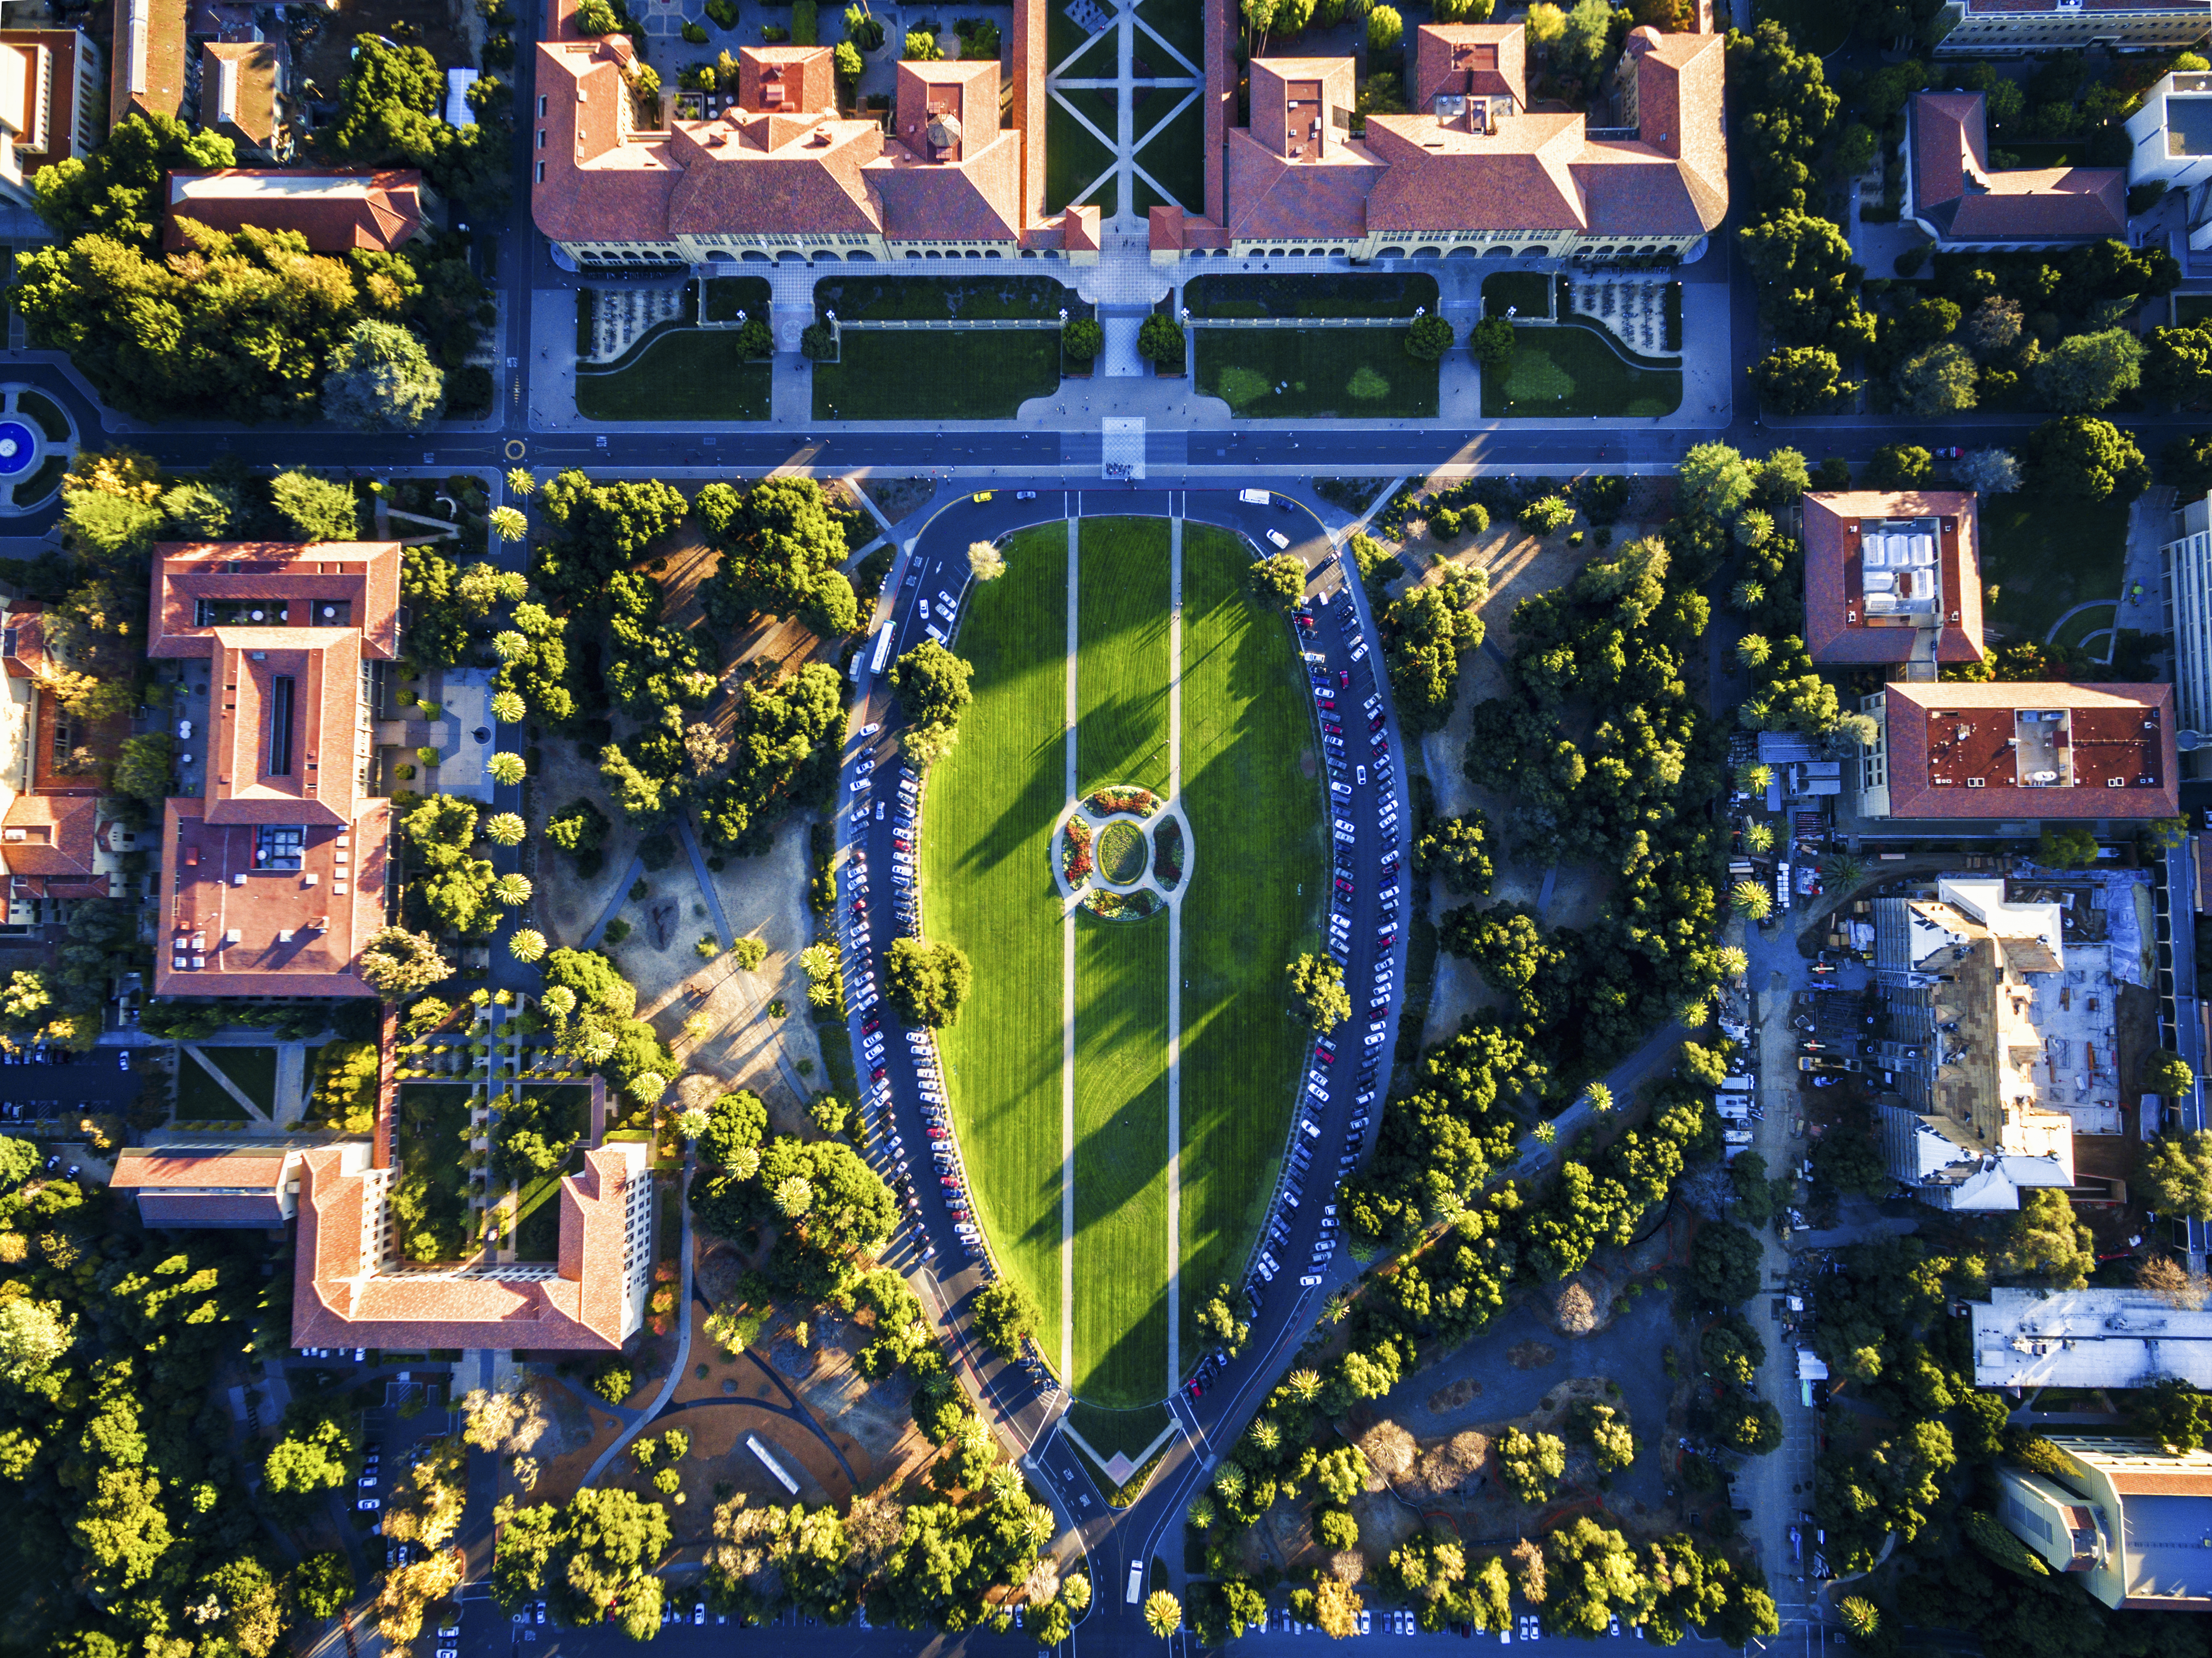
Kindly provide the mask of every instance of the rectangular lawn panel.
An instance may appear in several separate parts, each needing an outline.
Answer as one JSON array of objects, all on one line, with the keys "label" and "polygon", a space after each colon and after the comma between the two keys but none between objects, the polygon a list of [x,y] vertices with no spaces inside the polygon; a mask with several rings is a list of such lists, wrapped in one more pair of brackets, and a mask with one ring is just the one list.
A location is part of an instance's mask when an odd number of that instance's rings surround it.
[{"label": "rectangular lawn panel", "polygon": [[1500,271],[1485,276],[1480,292],[1486,316],[1504,316],[1510,307],[1522,318],[1550,316],[1552,309],[1553,280],[1541,272]]},{"label": "rectangular lawn panel", "polygon": [[1204,73],[1204,29],[1202,9],[1192,0],[1140,0],[1135,10],[1139,25],[1146,25],[1187,60],[1192,68],[1187,71],[1171,58],[1163,62],[1157,46],[1140,26],[1134,33],[1134,56],[1151,64],[1156,76],[1179,76],[1191,72]]},{"label": "rectangular lawn panel", "polygon": [[714,322],[732,322],[741,309],[750,318],[766,320],[771,302],[770,285],[766,278],[754,276],[710,276],[704,280],[704,320]]},{"label": "rectangular lawn panel", "polygon": [[[180,1051],[178,1058],[175,1120],[180,1121],[245,1121],[249,1114],[197,1060]],[[203,1048],[198,1050],[211,1056],[216,1050]]]},{"label": "rectangular lawn panel", "polygon": [[1057,1364],[1060,1315],[1063,1011],[1060,908],[1049,865],[1050,841],[1064,804],[1067,530],[1059,523],[1019,532],[1006,544],[1006,574],[974,588],[957,643],[974,668],[972,705],[961,721],[961,742],[931,773],[920,849],[926,934],[963,949],[974,969],[974,985],[957,1023],[940,1034],[951,1107],[981,1220],[1001,1266],[1030,1291],[1042,1315],[1039,1346]]},{"label": "rectangular lawn panel", "polygon": [[200,1050],[264,1113],[274,1110],[277,1051],[272,1047],[204,1047]]},{"label": "rectangular lawn panel", "polygon": [[[473,1240],[467,1169],[464,1166],[473,1089],[465,1084],[405,1084],[400,1086],[395,1144],[400,1163],[399,1188],[420,1184],[420,1198],[411,1204],[404,1195],[395,1197],[394,1217],[401,1252],[411,1261],[451,1260],[466,1254]],[[409,1225],[410,1214],[420,1215],[419,1224]]]},{"label": "rectangular lawn panel", "polygon": [[1160,793],[1168,781],[1169,615],[1171,592],[1168,524],[1164,519],[1115,519],[1082,522],[1080,547],[1078,786],[1086,792],[1110,783],[1136,784]]},{"label": "rectangular lawn panel", "polygon": [[812,369],[814,416],[823,420],[867,421],[933,418],[967,420],[1012,419],[1029,398],[1050,396],[1060,385],[1060,336],[1056,328],[1018,331],[845,332],[840,363],[817,363]]},{"label": "rectangular lawn panel", "polygon": [[1557,325],[1515,326],[1515,350],[1502,373],[1486,368],[1481,375],[1483,416],[1488,418],[1656,416],[1674,412],[1682,399],[1682,375],[1680,368],[1638,367],[1628,361],[1609,336],[1598,328],[1564,321]]},{"label": "rectangular lawn panel", "polygon": [[1334,329],[1237,329],[1199,327],[1196,331],[1196,368],[1200,391],[1224,401],[1239,419],[1434,417],[1438,412],[1439,365],[1414,359],[1403,349],[1407,330],[1395,327]]},{"label": "rectangular lawn panel", "polygon": [[1319,951],[1327,867],[1322,803],[1303,677],[1286,624],[1251,604],[1242,582],[1253,550],[1241,537],[1215,527],[1185,525],[1182,796],[1193,840],[1182,914],[1180,1212],[1182,1352],[1187,1370],[1202,1351],[1194,1312],[1219,1281],[1235,1281],[1266,1211],[1297,1090],[1306,1032],[1284,1011],[1283,969],[1300,950]]},{"label": "rectangular lawn panel", "polygon": [[1153,205],[1179,205],[1194,213],[1204,211],[1203,142],[1203,100],[1194,98],[1177,112],[1168,115],[1189,94],[1182,89],[1154,90],[1147,102],[1134,113],[1139,137],[1134,161],[1168,193],[1165,197],[1150,187],[1141,175],[1134,179],[1135,211],[1145,214]]},{"label": "rectangular lawn panel", "polygon": [[[1068,206],[1095,202],[1109,214],[1114,210],[1116,191],[1112,171],[1117,154],[1086,128],[1055,98],[1048,98],[1046,113],[1046,211],[1057,213]],[[1099,119],[1083,88],[1069,88],[1063,94],[1089,116],[1100,131],[1112,137],[1117,130],[1115,121]],[[1103,74],[1112,74],[1112,59],[1108,58]]]},{"label": "rectangular lawn panel", "polygon": [[[2061,616],[2078,603],[2123,600],[2128,512],[2124,504],[2065,502],[2026,494],[1984,497],[1980,513],[1981,578],[1994,597],[1986,607],[1985,616],[2008,642],[2043,641]],[[2112,625],[2108,614],[2096,626]]]},{"label": "rectangular lawn panel", "polygon": [[1067,302],[1067,288],[1055,279],[997,273],[984,276],[841,276],[823,278],[814,287],[817,308],[835,311],[841,320],[962,320],[1054,318]]},{"label": "rectangular lawn panel", "polygon": [[1418,307],[1436,310],[1439,294],[1434,277],[1424,273],[1359,272],[1356,273],[1287,275],[1211,274],[1193,278],[1185,287],[1185,302],[1194,319],[1292,317],[1326,318],[1411,318]]},{"label": "rectangular lawn panel", "polygon": [[762,421],[771,414],[771,367],[766,361],[749,361],[740,355],[738,331],[678,328],[657,334],[618,369],[595,372],[579,367],[575,380],[577,412],[587,419],[613,422],[665,420]]},{"label": "rectangular lawn panel", "polygon": [[1164,915],[1138,922],[1106,921],[1084,912],[1077,919],[1074,1374],[1071,1388],[1082,1400],[1119,1409],[1157,1400],[1167,1392],[1165,1287],[1168,1251],[1165,1173],[1167,1157],[1166,1015],[1170,932]]}]

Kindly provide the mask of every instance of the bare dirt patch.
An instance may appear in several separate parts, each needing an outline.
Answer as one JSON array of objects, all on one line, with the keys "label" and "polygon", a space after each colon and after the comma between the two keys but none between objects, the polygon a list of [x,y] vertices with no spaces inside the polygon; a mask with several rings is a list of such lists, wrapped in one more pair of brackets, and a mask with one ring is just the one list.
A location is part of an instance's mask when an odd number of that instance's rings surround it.
[{"label": "bare dirt patch", "polygon": [[1462,1378],[1433,1392],[1426,1400],[1424,1407],[1432,1414],[1441,1414],[1463,1406],[1481,1395],[1483,1389],[1480,1382],[1473,1378]]},{"label": "bare dirt patch", "polygon": [[1532,1370],[1543,1368],[1556,1361],[1558,1356],[1557,1350],[1546,1344],[1531,1339],[1516,1344],[1506,1354],[1508,1361],[1516,1370]]},{"label": "bare dirt patch", "polygon": [[933,499],[937,488],[935,480],[927,477],[894,477],[866,474],[858,475],[858,482],[873,504],[895,525],[927,505]]}]

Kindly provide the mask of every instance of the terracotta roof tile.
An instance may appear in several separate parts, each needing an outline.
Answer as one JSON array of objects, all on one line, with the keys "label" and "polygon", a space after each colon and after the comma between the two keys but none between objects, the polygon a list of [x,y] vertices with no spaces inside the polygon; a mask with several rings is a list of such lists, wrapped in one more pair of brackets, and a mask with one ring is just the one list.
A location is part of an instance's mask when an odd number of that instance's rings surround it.
[{"label": "terracotta roof tile", "polygon": [[676,124],[666,149],[676,169],[663,222],[633,227],[628,234],[634,239],[655,239],[682,233],[769,234],[805,228],[822,232],[865,233],[878,228],[878,214],[861,169],[885,149],[882,129],[873,122],[823,119],[792,131],[773,131],[765,121],[741,125],[731,121]]},{"label": "terracotta roof tile", "polygon": [[1519,106],[1526,108],[1525,29],[1517,24],[1426,25],[1416,29],[1414,88],[1411,108],[1430,112],[1437,95],[1510,95]]},{"label": "terracotta roof tile", "polygon": [[1940,525],[1937,569],[1942,586],[1941,624],[1935,659],[1944,665],[1982,659],[1982,585],[1978,577],[1978,501],[1970,491],[1855,491],[1806,494],[1802,508],[1808,651],[1814,663],[1878,665],[1911,660],[1922,634],[1916,627],[1867,626],[1862,603],[1860,522],[1868,520],[1935,518]]},{"label": "terracotta roof tile", "polygon": [[836,112],[833,49],[821,46],[768,46],[740,48],[738,55],[740,106],[748,111],[826,113]]},{"label": "terracotta roof tile", "polygon": [[[1883,688],[1889,817],[1909,819],[2141,820],[2175,816],[2179,805],[2174,687],[2152,683],[1892,682]],[[2002,781],[2012,763],[2005,756],[2003,720],[1988,718],[2026,710],[2072,712],[2071,761],[2083,781],[2074,786],[2041,786]],[[1965,779],[1984,774],[1984,786],[1967,786]],[[1973,731],[1962,743],[1956,736],[1962,726]],[[2103,779],[2118,776],[2121,786],[2104,786]],[[1951,719],[1978,713],[1980,719]]]},{"label": "terracotta roof tile", "polygon": [[289,1153],[284,1147],[264,1146],[226,1148],[152,1146],[124,1148],[118,1152],[109,1185],[118,1190],[198,1190],[255,1187],[274,1194],[282,1189]]},{"label": "terracotta roof tile", "polygon": [[10,875],[82,879],[92,875],[99,803],[97,794],[19,794],[0,820],[0,859]]},{"label": "terracotta roof tile", "polygon": [[162,245],[172,251],[190,246],[177,222],[185,217],[229,234],[252,225],[267,230],[298,232],[313,252],[395,251],[423,233],[429,213],[422,173],[411,169],[355,169],[231,168],[201,172],[177,171],[168,173]]},{"label": "terracotta roof tile", "polygon": [[288,1219],[279,1199],[273,1196],[222,1195],[210,1193],[142,1193],[137,1200],[141,1223],[146,1226],[167,1228],[280,1228]]},{"label": "terracotta roof tile", "polygon": [[1001,131],[978,152],[970,147],[968,158],[956,163],[931,163],[890,145],[863,173],[881,201],[884,234],[891,239],[1015,240],[1019,237],[1020,143],[1018,134]]},{"label": "terracotta roof tile", "polygon": [[2127,235],[2125,168],[1992,169],[1987,158],[1985,95],[1979,93],[1921,92],[1911,100],[1913,212],[1947,240],[2036,242]]},{"label": "terracotta roof tile", "polygon": [[183,114],[187,90],[187,0],[113,0],[113,33],[108,106],[109,128],[134,113]]},{"label": "terracotta roof tile", "polygon": [[202,112],[204,125],[267,152],[276,142],[281,123],[277,53],[272,44],[265,42],[208,42],[202,46]]},{"label": "terracotta roof tile", "polygon": [[[198,606],[261,599],[276,606],[301,606],[301,615],[285,619],[316,632],[343,627],[360,635],[364,654],[377,659],[394,660],[398,653],[398,616],[403,549],[394,541],[319,544],[224,542],[157,544],[148,650],[151,657],[211,659],[216,651],[215,628],[198,622]],[[345,606],[340,618],[319,617],[311,607],[336,604]]]},{"label": "terracotta roof tile", "polygon": [[1318,161],[1293,162],[1273,153],[1255,140],[1249,129],[1231,129],[1226,159],[1226,192],[1232,216],[1227,228],[1235,237],[1247,239],[1358,238],[1366,234],[1369,198],[1382,173],[1382,165],[1368,144],[1354,140],[1331,147]]},{"label": "terracotta roof tile", "polygon": [[0,656],[3,656],[6,673],[9,677],[36,678],[43,677],[51,659],[45,643],[44,605],[33,601],[21,601],[8,609],[3,627],[0,627]]}]

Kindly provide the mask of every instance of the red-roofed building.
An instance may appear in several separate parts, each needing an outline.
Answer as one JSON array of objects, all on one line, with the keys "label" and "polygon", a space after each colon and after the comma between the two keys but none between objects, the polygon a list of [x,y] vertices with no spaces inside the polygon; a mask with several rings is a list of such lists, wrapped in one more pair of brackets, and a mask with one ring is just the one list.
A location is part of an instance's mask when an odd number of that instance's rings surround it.
[{"label": "red-roofed building", "polygon": [[179,778],[188,793],[167,802],[163,824],[162,909],[168,948],[158,950],[155,994],[356,996],[373,993],[354,969],[362,946],[384,923],[390,806],[366,789],[370,752],[366,665],[398,656],[398,543],[295,544],[167,544],[156,549],[149,657],[186,663],[178,739]]},{"label": "red-roofed building", "polygon": [[1906,213],[1945,251],[2057,246],[2127,234],[2127,171],[2123,167],[1992,168],[1988,157],[1985,94],[1962,92],[1920,92],[1911,100],[1911,140],[1907,147]]},{"label": "red-roofed building", "polygon": [[1946,31],[1934,50],[1936,57],[2001,58],[2094,48],[2112,51],[2171,50],[2195,46],[2212,35],[2212,0],[1944,0],[1936,22]]},{"label": "red-roofed building", "polygon": [[29,181],[47,165],[88,154],[106,135],[100,114],[103,101],[101,54],[96,43],[81,29],[0,29],[0,194],[27,206],[35,204]]},{"label": "red-roofed building", "polygon": [[1976,498],[1971,492],[1853,492],[1808,494],[1802,498],[1807,648],[1814,664],[1825,666],[1918,665],[1932,679],[1940,665],[1981,660],[1983,654]]},{"label": "red-roofed building", "polygon": [[653,1254],[652,1184],[644,1142],[611,1142],[585,1152],[583,1174],[562,1177],[559,1191],[559,1254],[555,1263],[410,1266],[403,1261],[387,1201],[396,1170],[370,1167],[370,1145],[354,1142],[312,1148],[302,1153],[292,1338],[295,1347],[374,1347],[407,1351],[441,1348],[613,1351],[642,1326]]},{"label": "red-roofed building", "polygon": [[142,1223],[150,1227],[279,1229],[297,1212],[301,1151],[283,1145],[241,1145],[127,1147],[118,1152],[110,1188],[136,1193]]},{"label": "red-roofed building", "polygon": [[177,171],[167,174],[163,246],[177,251],[191,246],[178,222],[187,218],[228,234],[251,227],[301,234],[313,252],[395,251],[427,234],[443,212],[439,198],[413,169],[343,169],[313,171],[283,168],[225,168],[203,172]]},{"label": "red-roofed building", "polygon": [[1860,705],[1881,727],[1881,736],[1861,753],[1857,806],[1862,817],[1894,820],[2136,821],[2174,817],[2179,811],[2179,776],[2174,687],[2165,683],[1938,683],[1894,681]]},{"label": "red-roofed building", "polygon": [[108,896],[121,853],[132,849],[126,830],[100,819],[98,767],[114,759],[130,727],[125,720],[89,724],[64,708],[53,687],[71,665],[46,642],[45,608],[29,601],[17,604],[0,619],[0,749],[24,756],[21,768],[0,780],[0,866],[4,869],[6,901],[0,917],[10,929],[25,930],[64,922],[70,901]]}]

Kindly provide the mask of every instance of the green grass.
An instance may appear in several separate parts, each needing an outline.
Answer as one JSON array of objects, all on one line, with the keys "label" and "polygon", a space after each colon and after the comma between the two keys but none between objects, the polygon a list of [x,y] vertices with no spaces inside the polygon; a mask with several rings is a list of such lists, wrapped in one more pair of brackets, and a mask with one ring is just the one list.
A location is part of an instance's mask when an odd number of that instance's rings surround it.
[{"label": "green grass", "polygon": [[1137,924],[1106,921],[1083,912],[1077,919],[1077,946],[1074,1371],[1070,1388],[1081,1400],[1128,1409],[1160,1398],[1167,1392],[1166,1029],[1170,931],[1164,917]]},{"label": "green grass", "polygon": [[1486,370],[1482,376],[1482,412],[1486,418],[1656,416],[1674,412],[1681,403],[1683,380],[1679,367],[1639,367],[1628,362],[1599,328],[1565,322],[1553,326],[1515,326],[1515,352],[1503,373]]},{"label": "green grass", "polygon": [[[176,1121],[246,1121],[249,1114],[192,1056],[180,1053],[178,1060]],[[202,1047],[198,1051],[211,1057],[219,1050]],[[273,1050],[262,1050],[270,1054],[273,1082]]]},{"label": "green grass", "polygon": [[1137,1409],[1115,1410],[1079,1400],[1066,1412],[1066,1423],[1103,1459],[1110,1459],[1117,1451],[1133,1461],[1143,1454],[1170,1424],[1168,1408],[1158,1402]]},{"label": "green grass", "polygon": [[60,407],[42,393],[27,389],[18,394],[17,412],[37,425],[46,439],[53,442],[66,442],[70,432],[70,422]]},{"label": "green grass", "polygon": [[[1193,0],[1141,0],[1136,9],[1139,24],[1148,24],[1168,45],[1180,52],[1200,75],[1205,71],[1203,12]],[[1150,63],[1156,76],[1180,76],[1185,73],[1181,66],[1164,55],[1141,27],[1134,30],[1133,48],[1135,56]]]},{"label": "green grass", "polygon": [[1194,1311],[1219,1280],[1234,1279],[1264,1212],[1297,1088],[1304,1042],[1299,1026],[1285,1016],[1279,980],[1284,964],[1302,950],[1318,949],[1328,864],[1320,781],[1299,764],[1311,736],[1296,649],[1283,623],[1254,610],[1242,586],[1252,549],[1230,531],[1188,525],[1184,534],[1183,804],[1193,828],[1182,929],[1181,1199],[1182,1354],[1187,1366],[1200,1353]]},{"label": "green grass", "polygon": [[1064,802],[1066,530],[1053,524],[1018,533],[1006,544],[1007,574],[974,590],[960,635],[960,653],[974,665],[974,703],[962,720],[961,743],[932,774],[921,853],[923,911],[927,936],[963,948],[975,969],[974,987],[957,1023],[941,1034],[951,1108],[974,1182],[975,1206],[1000,1266],[1030,1291],[1041,1313],[1040,1347],[1057,1363],[1060,1316],[1061,1071],[1062,1064],[1061,931],[1049,860],[1050,839]]},{"label": "green grass", "polygon": [[1054,318],[1068,302],[1066,287],[1054,279],[1011,274],[955,278],[926,276],[828,277],[816,282],[815,301],[818,309],[834,309],[841,321],[1030,319]]},{"label": "green grass", "polygon": [[749,318],[767,319],[772,298],[769,280],[757,276],[711,276],[705,279],[704,320],[714,322],[732,322],[740,310],[744,311]]},{"label": "green grass", "polygon": [[58,490],[69,467],[66,456],[50,454],[41,460],[40,465],[14,490],[13,501],[19,506],[27,506],[42,501]]},{"label": "green grass", "polygon": [[465,1157],[472,1090],[464,1084],[402,1084],[395,1145],[404,1180],[420,1176],[426,1183],[423,1214],[446,1238],[447,1248],[417,1254],[403,1236],[400,1243],[410,1259],[451,1260],[459,1252],[450,1247],[455,1238],[465,1240],[472,1230]]},{"label": "green grass", "polygon": [[[2025,495],[1985,497],[1979,517],[1981,580],[1996,592],[1996,601],[1985,604],[1985,620],[2009,641],[2042,641],[2060,616],[2077,604],[2122,597],[2127,532],[2127,507],[2117,503],[2071,503]],[[2094,623],[2085,619],[2075,636],[2094,626],[2110,625],[2110,616],[2100,610]]]},{"label": "green grass", "polygon": [[1184,302],[1195,319],[1291,317],[1325,318],[1411,318],[1417,307],[1437,308],[1438,291],[1435,277],[1421,273],[1364,272],[1342,274],[1277,275],[1219,274],[1198,276],[1186,285]]},{"label": "green grass", "polygon": [[745,361],[739,355],[737,331],[678,328],[658,334],[621,368],[594,373],[580,367],[576,376],[576,404],[580,416],[599,421],[761,421],[771,413],[772,380],[769,363]]},{"label": "green grass", "polygon": [[1078,784],[1085,792],[1112,783],[1134,784],[1159,792],[1167,787],[1168,640],[1170,592],[1168,525],[1164,519],[1117,519],[1085,521],[1081,527],[1081,590],[1079,597],[1079,659],[1078,671],[1079,720],[1077,732]]},{"label": "green grass", "polygon": [[1188,94],[1182,89],[1155,90],[1147,104],[1135,112],[1136,125],[1140,135],[1134,153],[1135,161],[1168,193],[1164,197],[1140,177],[1134,179],[1135,210],[1143,214],[1154,205],[1177,204],[1195,214],[1204,211],[1203,100],[1194,100],[1170,117],[1165,113]]},{"label": "green grass", "polygon": [[1552,312],[1553,282],[1548,276],[1540,272],[1500,271],[1485,276],[1481,292],[1485,316],[1504,316],[1509,307],[1516,308],[1522,316],[1549,316]]},{"label": "green grass", "polygon": [[[1046,211],[1057,213],[1068,206],[1096,202],[1109,216],[1115,211],[1118,188],[1111,168],[1116,158],[1114,150],[1103,143],[1054,98],[1048,100],[1046,117]],[[1117,131],[1113,121],[1091,117],[1099,131],[1111,136]],[[1091,113],[1081,90],[1072,89],[1065,94]]]},{"label": "green grass", "polygon": [[1223,398],[1239,419],[1434,417],[1438,412],[1439,365],[1414,359],[1403,349],[1407,330],[1395,328],[1232,330],[1200,327],[1196,331],[1197,380],[1202,393]]},{"label": "green grass", "polygon": [[842,336],[842,362],[816,364],[813,369],[813,409],[816,418],[859,421],[931,418],[963,420],[1012,419],[1027,399],[1051,395],[1060,385],[1060,336],[1056,330],[930,332],[849,332]]},{"label": "green grass", "polygon": [[1125,885],[1141,878],[1147,859],[1147,844],[1136,825],[1125,822],[1109,823],[1097,838],[1095,863],[1099,872],[1108,881]]},{"label": "green grass", "polygon": [[1087,45],[1088,49],[1068,63],[1065,74],[1074,78],[1111,77],[1115,70],[1115,30],[1109,28],[1093,37],[1067,15],[1063,4],[1047,7],[1048,71],[1057,72],[1062,62]]}]

